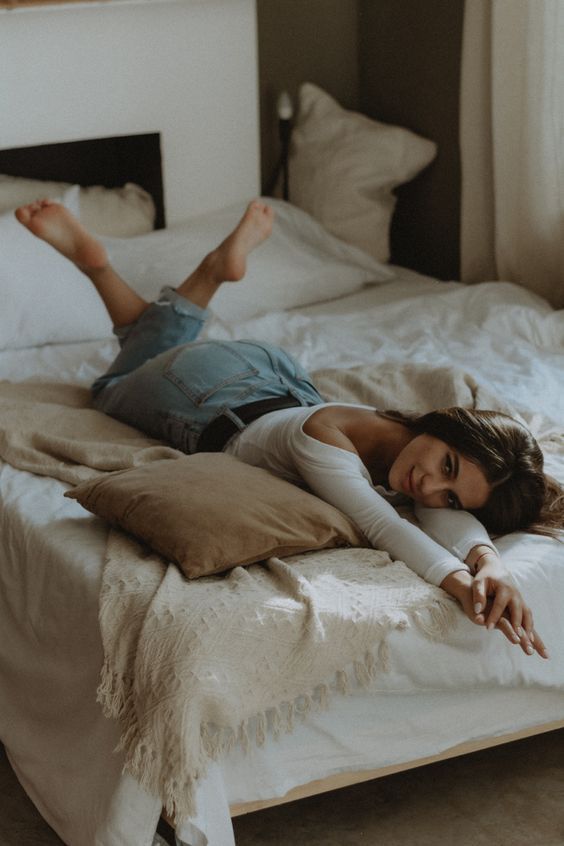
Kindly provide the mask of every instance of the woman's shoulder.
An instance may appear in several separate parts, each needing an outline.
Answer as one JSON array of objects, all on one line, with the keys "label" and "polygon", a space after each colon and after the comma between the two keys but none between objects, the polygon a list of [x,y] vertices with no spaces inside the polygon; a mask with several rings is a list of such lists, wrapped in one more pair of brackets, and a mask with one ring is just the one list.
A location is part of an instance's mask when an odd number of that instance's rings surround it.
[{"label": "woman's shoulder", "polygon": [[375,411],[374,407],[358,404],[333,402],[329,402],[322,405],[312,407],[312,412],[308,417],[307,422],[342,427],[346,425],[351,421],[373,418]]},{"label": "woman's shoulder", "polygon": [[[347,431],[350,421],[358,416],[359,409],[354,406],[332,405],[325,405],[320,407],[311,415],[307,416],[301,427],[303,432],[309,437],[335,447],[359,454]],[[360,414],[365,414],[366,410],[360,410]]]},{"label": "woman's shoulder", "polygon": [[335,457],[340,454],[341,458],[354,457],[358,460],[358,451],[347,433],[351,419],[357,419],[358,413],[374,416],[374,409],[367,406],[333,402],[329,402],[309,407],[297,407],[273,411],[249,425],[248,436],[254,439],[268,440],[270,445],[277,444],[278,448],[303,458],[316,456],[320,458],[322,453],[327,460],[329,455],[322,448],[335,447]]},{"label": "woman's shoulder", "polygon": [[305,434],[322,442],[359,454],[356,433],[364,431],[372,427],[375,417],[375,409],[371,407],[348,404],[329,404],[319,408],[316,412],[308,417],[303,424],[302,429]]}]

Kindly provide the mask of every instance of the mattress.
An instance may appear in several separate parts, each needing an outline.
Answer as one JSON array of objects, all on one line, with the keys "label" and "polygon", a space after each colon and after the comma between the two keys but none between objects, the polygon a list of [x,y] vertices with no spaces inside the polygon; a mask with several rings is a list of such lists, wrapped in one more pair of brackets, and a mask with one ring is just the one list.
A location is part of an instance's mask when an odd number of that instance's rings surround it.
[{"label": "mattress", "polygon": [[[94,698],[103,657],[96,615],[107,527],[63,495],[65,484],[0,466],[2,590],[0,596],[0,733],[15,771],[33,801],[62,839],[74,846],[150,844],[161,804],[122,771],[118,726],[104,718]],[[228,805],[283,796],[291,788],[341,772],[369,770],[437,754],[463,741],[494,737],[563,719],[564,711],[564,623],[560,609],[564,586],[564,547],[555,540],[516,533],[500,540],[497,545],[534,611],[536,624],[552,655],[549,661],[527,656],[499,635],[475,627],[461,615],[457,628],[443,641],[435,643],[413,628],[390,635],[390,669],[367,690],[353,687],[346,696],[333,692],[328,708],[299,720],[293,732],[245,753],[238,747],[210,769],[198,792],[198,816],[178,830],[185,843],[230,846],[233,842]],[[213,319],[206,330],[208,337],[252,337],[283,345],[308,369],[409,362],[455,367],[472,377],[484,392],[514,409],[547,444],[547,470],[564,482],[564,453],[557,440],[564,418],[564,316],[521,288],[501,282],[469,287],[432,280],[395,268],[390,281],[329,302],[236,323]],[[0,378],[90,383],[111,360],[116,350],[113,339],[96,342],[51,345],[0,353]]]}]

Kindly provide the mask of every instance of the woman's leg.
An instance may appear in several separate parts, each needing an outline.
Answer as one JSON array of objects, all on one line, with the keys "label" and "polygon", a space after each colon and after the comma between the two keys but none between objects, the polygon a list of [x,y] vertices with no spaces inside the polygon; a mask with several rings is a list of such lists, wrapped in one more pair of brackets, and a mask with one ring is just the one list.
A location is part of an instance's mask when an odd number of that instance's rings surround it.
[{"label": "woman's leg", "polygon": [[[69,210],[62,205],[49,200],[42,200],[19,208],[16,212],[16,218],[34,234],[51,245],[72,262],[91,279],[106,306],[114,326],[119,327],[134,323],[149,305],[116,272],[111,266],[104,246],[85,229]],[[246,261],[248,254],[267,238],[272,231],[273,209],[257,200],[250,203],[238,224],[228,237],[211,252],[177,289],[178,293],[200,307],[205,308],[221,284],[226,281],[238,281],[244,277],[246,270]]]},{"label": "woman's leg", "polygon": [[36,236],[47,242],[72,262],[92,280],[107,309],[114,326],[119,327],[134,323],[146,309],[149,304],[134,291],[129,286],[116,272],[111,266],[104,246],[85,229],[69,210],[62,205],[48,200],[42,200],[16,209],[16,218]]},{"label": "woman's leg", "polygon": [[16,210],[17,219],[34,234],[48,243],[70,260],[92,280],[104,302],[120,338],[122,349],[108,371],[94,383],[93,390],[96,395],[117,377],[131,372],[150,359],[171,348],[195,340],[208,314],[206,306],[221,284],[226,281],[238,281],[244,277],[248,254],[268,237],[272,228],[273,210],[259,200],[251,202],[240,221],[227,238],[212,251],[175,291],[170,290],[155,304],[146,303],[111,267],[104,246],[85,229],[64,206],[45,199]]},{"label": "woman's leg", "polygon": [[212,251],[175,291],[182,296],[202,308],[206,308],[212,297],[223,282],[240,280],[245,276],[247,255],[269,237],[272,230],[273,216],[273,209],[257,199],[249,204],[242,218],[229,236]]}]

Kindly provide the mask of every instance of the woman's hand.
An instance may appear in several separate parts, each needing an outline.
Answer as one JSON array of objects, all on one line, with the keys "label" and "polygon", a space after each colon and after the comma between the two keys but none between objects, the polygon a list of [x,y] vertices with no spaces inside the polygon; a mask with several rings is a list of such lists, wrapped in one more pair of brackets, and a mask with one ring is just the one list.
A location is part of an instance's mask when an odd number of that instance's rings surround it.
[{"label": "woman's hand", "polygon": [[[526,655],[532,655],[536,651],[542,658],[548,658],[548,654],[542,640],[532,626],[532,616],[530,610],[524,603],[519,592],[502,566],[498,556],[494,553],[499,563],[499,567],[494,575],[493,568],[486,572],[476,587],[475,580],[468,571],[457,571],[452,573],[443,580],[440,586],[459,601],[467,618],[477,625],[487,625],[489,629],[496,628],[512,643],[520,646]],[[519,619],[519,607],[521,611],[521,621],[515,629],[510,616],[513,610],[515,620]],[[525,609],[531,626],[527,631],[522,624]],[[475,611],[479,604],[480,612]]]},{"label": "woman's hand", "polygon": [[489,631],[496,627],[501,631],[514,643],[516,636],[521,647],[526,654],[531,655],[536,651],[541,657],[548,658],[548,654],[540,637],[534,628],[532,612],[523,599],[509,572],[505,568],[496,552],[492,551],[481,555],[472,584],[473,608],[476,623],[486,625]]},{"label": "woman's hand", "polygon": [[[537,652],[542,658],[549,659],[549,654],[541,638],[534,627],[526,632],[522,627],[516,630],[510,620],[510,612],[506,609],[501,617],[495,625],[497,629],[504,633],[506,637],[514,643],[519,644],[523,650],[527,655],[531,655]],[[483,617],[489,615],[495,602],[494,598],[488,598],[485,608],[485,615],[475,615],[475,622],[480,625],[484,625]],[[527,606],[523,606],[530,612]]]}]

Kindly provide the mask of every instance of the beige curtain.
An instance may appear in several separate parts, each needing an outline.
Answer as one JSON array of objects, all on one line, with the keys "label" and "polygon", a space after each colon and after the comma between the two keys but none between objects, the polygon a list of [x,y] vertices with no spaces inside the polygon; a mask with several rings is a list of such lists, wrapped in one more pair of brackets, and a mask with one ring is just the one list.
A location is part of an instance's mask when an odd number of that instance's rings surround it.
[{"label": "beige curtain", "polygon": [[519,283],[544,297],[556,308],[564,308],[564,0],[466,0],[463,45],[461,109],[462,200],[461,249],[463,282],[502,279]]}]

